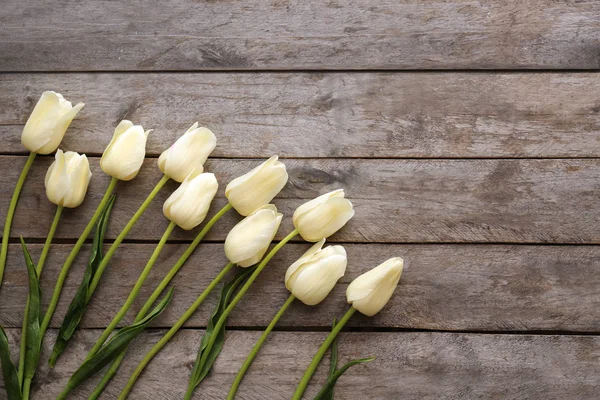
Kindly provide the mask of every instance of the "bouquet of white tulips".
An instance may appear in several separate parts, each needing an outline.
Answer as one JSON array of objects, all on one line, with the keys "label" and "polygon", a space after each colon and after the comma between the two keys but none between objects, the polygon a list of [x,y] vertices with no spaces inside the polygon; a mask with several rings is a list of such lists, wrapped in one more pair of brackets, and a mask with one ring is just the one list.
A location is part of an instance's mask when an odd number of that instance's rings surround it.
[{"label": "bouquet of white tulips", "polygon": [[[217,145],[216,136],[208,129],[194,124],[157,159],[162,176],[104,254],[104,237],[115,199],[116,183],[134,180],[144,163],[146,143],[150,131],[125,119],[119,123],[99,162],[101,169],[112,178],[95,211],[62,266],[46,311],[42,313],[39,280],[64,208],[75,208],[83,202],[92,177],[88,158],[73,151],[64,151],[58,148],[72,120],[83,107],[83,102],[73,106],[58,93],[44,92],[24,128],[21,142],[31,152],[16,185],[5,222],[0,258],[0,286],[5,266],[12,220],[23,184],[37,154],[55,153],[54,161],[46,173],[45,188],[47,198],[56,205],[56,211],[38,262],[34,263],[22,239],[22,249],[26,263],[30,290],[24,314],[19,363],[15,366],[10,356],[7,336],[0,326],[0,361],[9,399],[28,399],[40,356],[42,341],[58,303],[65,280],[82,246],[95,228],[91,252],[79,287],[69,306],[57,336],[48,362],[52,368],[69,343],[115,252],[152,201],[170,179],[180,184],[164,203],[162,212],[169,223],[124,303],[89,351],[84,361],[71,377],[58,399],[64,399],[83,382],[104,367],[109,366],[89,399],[97,399],[117,372],[131,342],[169,306],[175,288],[168,286],[210,230],[229,210],[234,209],[244,218],[231,228],[224,243],[224,253],[229,261],[189,307],[143,358],[129,379],[118,399],[125,399],[148,364],[166,345],[218,285],[225,280],[216,307],[208,322],[189,381],[185,398],[190,399],[196,389],[206,377],[225,342],[226,320],[274,256],[288,242],[298,236],[314,244],[286,270],[283,282],[291,294],[276,313],[240,368],[229,391],[228,399],[233,399],[246,373],[279,320],[296,299],[309,306],[316,306],[326,298],[346,272],[349,259],[342,245],[325,246],[326,239],[344,227],[356,212],[342,189],[323,194],[299,206],[292,215],[293,229],[269,249],[285,216],[271,202],[288,183],[288,170],[276,155],[228,183],[224,191],[228,203],[207,220],[213,200],[220,189],[216,175],[204,171],[204,164]],[[404,266],[402,258],[391,258],[352,281],[346,291],[347,300],[351,305],[320,347],[299,383],[292,399],[300,399],[319,363],[328,349],[332,347],[332,367],[326,383],[317,399],[332,399],[335,382],[350,366],[371,361],[375,358],[355,360],[338,369],[336,337],[356,310],[370,317],[380,312],[390,299],[399,281]],[[192,230],[203,224],[193,240],[146,300],[131,325],[116,329],[139,295],[164,246],[175,229]]]}]

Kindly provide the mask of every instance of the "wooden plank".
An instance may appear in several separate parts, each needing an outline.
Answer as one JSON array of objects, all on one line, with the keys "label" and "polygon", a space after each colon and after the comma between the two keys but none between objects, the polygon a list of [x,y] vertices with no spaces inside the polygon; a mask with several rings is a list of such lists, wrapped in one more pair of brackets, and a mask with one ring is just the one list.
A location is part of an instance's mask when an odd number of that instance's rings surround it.
[{"label": "wooden plank", "polygon": [[[600,372],[600,339],[596,336],[489,335],[410,332],[398,333],[343,333],[340,337],[340,361],[373,355],[379,357],[374,362],[350,369],[340,380],[336,390],[336,399],[455,399],[462,398],[511,399],[597,399],[597,377]],[[300,333],[274,332],[252,365],[238,393],[240,399],[289,399],[305,369],[325,336],[325,332]],[[131,395],[131,399],[180,399],[183,395],[203,331],[187,330],[178,334],[141,376]],[[252,331],[231,331],[212,372],[195,393],[197,399],[224,399],[240,365],[260,334]],[[70,375],[81,362],[99,332],[88,331],[77,334],[77,346],[68,350],[51,372],[43,361],[33,396],[40,399],[53,399],[61,391]],[[135,365],[159,338],[162,331],[145,332],[142,338],[134,343],[121,369],[105,392],[105,399],[116,399]],[[324,382],[329,361],[325,360],[318,370],[305,397],[312,398]],[[69,398],[86,399],[97,380],[91,379]],[[12,344],[18,340],[18,330],[9,330]]]},{"label": "wooden plank", "polygon": [[596,157],[600,150],[600,83],[595,74],[564,74],[382,73],[238,73],[176,74],[8,74],[0,75],[0,135],[4,140],[1,150],[5,154],[25,154],[20,142],[22,129],[41,92],[50,89],[58,90],[73,101],[84,101],[86,106],[73,123],[62,144],[62,148],[99,155],[109,143],[114,127],[121,119],[128,118],[154,130],[148,141],[148,156],[158,156],[196,120],[212,129],[219,139],[213,157],[267,157],[275,153],[287,157],[446,158],[501,157]]},{"label": "wooden plank", "polygon": [[[332,237],[333,241],[402,243],[414,242],[600,243],[600,203],[598,199],[600,176],[600,159],[516,160],[372,160],[350,159],[285,159],[290,175],[290,182],[274,202],[285,215],[278,237],[282,237],[292,230],[291,217],[296,207],[315,196],[342,187],[355,205],[356,215],[342,230]],[[55,208],[45,197],[43,179],[52,157],[39,157],[25,186],[13,226],[12,237],[44,238]],[[107,237],[114,238],[161,177],[155,159],[149,159],[135,180],[119,184],[117,201]],[[75,239],[83,229],[108,184],[108,177],[98,168],[98,158],[92,158],[93,175],[88,197],[80,208],[66,211],[57,233],[58,238]],[[176,186],[174,181],[161,192],[129,235],[130,240],[158,240],[169,222],[162,215],[162,203]],[[227,182],[258,164],[260,160],[210,160],[206,170],[214,172],[221,183],[217,199],[213,205],[214,212],[224,205],[223,192]],[[26,157],[2,156],[0,160],[0,182],[4,190],[0,192],[0,215],[5,215],[14,185]],[[232,211],[207,236],[207,240],[222,240],[239,217]],[[185,232],[178,229],[172,234],[171,239],[191,240],[197,230]]]},{"label": "wooden plank", "polygon": [[[600,332],[600,324],[595,312],[600,291],[600,278],[597,270],[600,260],[600,246],[410,245],[351,244],[345,246],[349,257],[348,271],[327,299],[317,307],[308,307],[296,302],[286,313],[278,325],[280,329],[327,329],[335,316],[341,317],[347,308],[345,293],[347,285],[357,276],[390,257],[401,256],[407,260],[407,266],[397,292],[385,310],[373,318],[358,316],[352,319],[350,326],[469,331],[563,331]],[[151,244],[125,244],[116,254],[83,321],[83,327],[96,328],[106,326],[124,302],[154,248]],[[307,244],[290,244],[275,257],[231,316],[228,325],[238,327],[265,327],[289,294],[282,283],[286,268],[308,248]],[[176,288],[174,301],[154,325],[158,327],[171,326],[203,290],[227,262],[220,244],[203,244],[195,253],[174,282]],[[18,245],[11,245],[4,286],[0,294],[0,326],[20,327],[27,293],[27,276]],[[186,245],[167,245],[126,321],[131,321],[134,314],[182,253]],[[71,246],[57,244],[52,251],[42,278],[42,290],[47,304],[60,268]],[[87,247],[67,280],[52,326],[59,326],[66,309],[80,282],[88,252]],[[214,292],[188,323],[189,327],[204,327],[218,297]],[[34,256],[40,252],[40,245],[31,245]]]},{"label": "wooden plank", "polygon": [[379,0],[366,3],[354,0],[287,2],[265,2],[258,0],[239,2],[199,2],[191,0],[175,0],[147,3],[138,0],[121,3],[87,0],[65,8],[54,7],[52,3],[10,1],[4,5],[0,21],[0,53],[4,55],[0,70],[7,71],[143,70],[302,69],[391,69],[596,68],[600,66],[597,54],[599,7],[595,1],[574,2],[497,0],[482,3],[469,0],[407,0],[397,1]]}]

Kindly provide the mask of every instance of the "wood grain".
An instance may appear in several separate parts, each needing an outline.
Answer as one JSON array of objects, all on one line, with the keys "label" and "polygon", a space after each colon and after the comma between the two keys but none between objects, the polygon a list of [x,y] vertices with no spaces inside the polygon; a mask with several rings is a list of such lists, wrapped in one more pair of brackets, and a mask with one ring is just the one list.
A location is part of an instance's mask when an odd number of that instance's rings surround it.
[{"label": "wood grain", "polygon": [[[345,293],[347,285],[357,276],[392,256],[401,256],[408,262],[400,285],[388,306],[374,318],[355,316],[349,326],[368,329],[387,328],[472,331],[555,331],[600,332],[600,323],[595,312],[600,291],[600,277],[597,270],[600,260],[600,246],[401,245],[353,244],[346,246],[349,262],[346,274],[325,301],[317,307],[309,307],[297,302],[288,310],[278,325],[278,329],[328,329],[334,316],[341,317],[347,308]],[[83,327],[97,328],[106,326],[124,302],[154,248],[151,244],[125,244],[116,254],[104,277],[83,321]],[[282,282],[286,268],[308,248],[307,244],[288,244],[272,261],[231,316],[228,324],[235,327],[265,327],[289,295]],[[205,244],[199,247],[174,281],[176,289],[173,302],[153,326],[171,327],[227,262],[221,244]],[[12,244],[4,286],[0,292],[0,325],[7,327],[20,327],[27,293],[27,275],[19,248]],[[154,288],[183,252],[186,245],[167,245],[126,320],[130,321]],[[52,326],[59,326],[80,281],[88,251],[87,246],[67,281]],[[47,304],[60,267],[71,246],[57,244],[53,249],[42,277],[42,290]],[[214,292],[188,323],[188,327],[204,327],[218,297]],[[40,245],[31,245],[34,258],[40,251]]]},{"label": "wood grain", "polygon": [[0,135],[4,140],[0,149],[2,153],[25,154],[20,138],[23,127],[42,91],[52,89],[59,91],[74,102],[82,101],[87,104],[70,127],[61,148],[100,155],[109,142],[115,126],[124,117],[155,131],[148,138],[148,156],[156,156],[171,145],[195,120],[213,129],[219,140],[213,157],[267,157],[273,154],[289,157],[434,158],[523,157],[597,157],[600,152],[600,83],[595,73],[564,74],[396,73],[319,73],[88,74],[0,74]]},{"label": "wood grain", "polygon": [[595,1],[559,2],[548,0],[491,0],[480,2],[469,0],[405,0],[399,1],[379,0],[366,3],[355,0],[337,0],[325,3],[317,1],[228,1],[210,2],[186,0],[112,2],[86,0],[61,8],[50,2],[10,1],[4,5],[0,21],[0,52],[3,56],[0,71],[144,70],[301,69],[391,69],[590,68],[599,68],[597,23],[600,17],[600,9]]},{"label": "wood grain", "polygon": [[[343,333],[340,337],[340,361],[373,355],[379,357],[373,363],[352,368],[340,380],[336,390],[336,399],[456,399],[460,398],[511,399],[597,399],[597,377],[600,372],[600,338],[591,336],[497,335],[422,333]],[[326,332],[274,332],[254,362],[240,388],[238,399],[289,399],[304,370],[325,336]],[[141,376],[130,399],[182,399],[201,337],[202,331],[186,330],[179,333]],[[234,331],[228,333],[223,351],[216,362],[213,371],[196,392],[196,399],[224,399],[238,369],[260,333],[248,331]],[[65,385],[69,376],[82,361],[99,332],[87,331],[76,335],[77,346],[67,351],[54,370],[49,371],[44,362],[37,378],[33,397],[41,399],[53,399]],[[146,332],[132,347],[120,371],[105,392],[104,399],[115,399],[124,385],[136,363],[159,337],[162,331]],[[323,383],[328,365],[326,360],[318,370],[304,398],[312,398]],[[86,399],[96,381],[92,379],[71,395],[72,399]],[[9,330],[12,344],[18,339],[18,330]]]},{"label": "wood grain", "polygon": [[[594,243],[600,243],[600,159],[574,160],[421,160],[292,159],[285,160],[290,176],[290,182],[274,201],[285,217],[277,237],[281,238],[292,230],[291,217],[296,207],[322,193],[343,187],[355,206],[356,215],[345,227],[332,237],[331,241],[404,243],[411,242]],[[45,238],[55,207],[46,198],[43,186],[43,179],[52,157],[40,157],[33,167],[22,194],[11,233],[12,237]],[[136,180],[119,183],[117,200],[108,232],[108,238],[114,238],[134,213],[160,177],[156,160],[147,160]],[[65,212],[55,237],[65,239],[76,239],[87,223],[108,184],[108,177],[98,168],[98,158],[91,158],[93,176],[87,197],[82,206]],[[158,240],[167,225],[167,219],[162,216],[162,203],[177,186],[173,182],[164,188],[129,235],[129,240]],[[205,168],[216,174],[221,186],[212,208],[215,212],[226,203],[223,194],[226,183],[257,165],[262,160],[210,160]],[[14,185],[26,157],[1,156],[0,161],[0,183],[5,190],[0,192],[0,215],[5,215]],[[207,240],[222,240],[240,216],[231,211],[216,225]],[[199,229],[185,232],[177,228],[170,239],[191,240]]]}]

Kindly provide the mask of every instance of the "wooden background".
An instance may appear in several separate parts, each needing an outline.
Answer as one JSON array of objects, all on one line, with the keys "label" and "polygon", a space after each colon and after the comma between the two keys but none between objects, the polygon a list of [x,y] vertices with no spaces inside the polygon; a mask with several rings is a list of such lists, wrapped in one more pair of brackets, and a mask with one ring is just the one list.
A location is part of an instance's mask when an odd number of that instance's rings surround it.
[{"label": "wooden background", "polygon": [[[290,182],[274,202],[286,215],[278,240],[291,229],[291,213],[301,202],[342,186],[355,205],[356,217],[330,241],[345,244],[349,257],[348,273],[319,307],[292,305],[254,363],[240,389],[239,399],[288,399],[334,318],[345,312],[345,288],[352,279],[391,256],[402,256],[409,262],[398,289],[388,306],[376,318],[354,317],[341,337],[341,361],[375,354],[377,361],[350,370],[338,383],[337,399],[597,399],[600,388],[600,85],[600,5],[597,1],[507,0],[303,0],[22,1],[7,0],[0,10],[0,215],[6,215],[9,199],[26,155],[19,141],[24,124],[42,90],[58,90],[71,101],[87,103],[67,133],[60,148],[88,153],[94,174],[87,199],[79,209],[65,212],[41,284],[47,301],[62,262],[98,203],[108,181],[97,164],[116,124],[124,117],[155,131],[148,138],[147,162],[135,180],[121,185],[108,236],[113,239],[160,177],[155,158],[196,120],[216,132],[219,144],[205,168],[218,176],[221,187],[211,211],[223,206],[225,184],[272,154],[279,154],[288,167]],[[35,381],[34,399],[53,399],[126,297],[167,223],[160,210],[174,183],[163,190],[115,256],[86,315],[75,342],[52,371],[44,367]],[[296,240],[277,255],[230,318],[226,345],[211,374],[195,394],[197,399],[223,399],[244,357],[288,294],[283,284],[284,271],[308,246]],[[39,157],[27,180],[13,225],[8,267],[0,294],[0,319],[16,348],[28,281],[16,238],[23,234],[37,257],[54,209],[44,196],[43,177],[52,157]],[[133,346],[121,371],[102,397],[115,400],[135,364],[226,263],[221,241],[239,218],[231,213],[219,223],[176,278],[175,302]],[[137,399],[181,399],[208,315],[216,300],[214,294],[143,374],[130,397]],[[196,233],[176,230],[142,292],[145,299]],[[87,255],[85,248],[68,279],[52,327],[57,328],[81,277]],[[326,362],[306,394],[311,399],[325,379]],[[86,399],[95,380],[73,393],[73,399]],[[51,330],[44,347],[52,345],[55,330]]]}]

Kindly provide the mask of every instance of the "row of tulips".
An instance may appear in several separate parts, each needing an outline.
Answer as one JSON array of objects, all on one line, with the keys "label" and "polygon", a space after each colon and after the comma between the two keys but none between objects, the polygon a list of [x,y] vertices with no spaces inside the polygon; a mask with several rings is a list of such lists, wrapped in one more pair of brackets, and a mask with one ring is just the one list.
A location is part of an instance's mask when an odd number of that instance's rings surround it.
[{"label": "row of tulips", "polygon": [[[207,233],[222,216],[233,209],[245,217],[231,229],[224,242],[224,250],[229,262],[141,361],[118,398],[125,399],[146,366],[179,330],[212,291],[237,266],[237,273],[223,288],[221,296],[201,344],[185,396],[188,400],[209,371],[223,344],[226,320],[274,255],[289,241],[298,235],[314,245],[286,270],[284,282],[290,294],[244,362],[229,392],[228,399],[233,399],[245,373],[277,322],[295,299],[313,307],[323,301],[346,271],[347,257],[344,247],[339,245],[324,247],[326,239],[344,226],[354,215],[353,207],[341,189],[320,196],[298,207],[293,214],[294,229],[269,251],[269,247],[277,233],[283,216],[271,202],[288,182],[286,166],[275,156],[228,184],[224,193],[229,202],[208,221],[162,280],[137,314],[132,325],[122,328],[111,336],[134,302],[175,226],[185,230],[194,229],[204,221],[219,187],[215,174],[204,172],[204,163],[216,146],[216,136],[208,129],[194,125],[158,158],[158,164],[163,176],[122,230],[104,255],[102,248],[103,237],[114,201],[114,191],[118,181],[129,181],[137,175],[143,163],[148,131],[126,120],[120,122],[100,161],[101,169],[112,178],[99,205],[61,268],[48,308],[42,318],[39,301],[39,289],[35,289],[64,207],[74,208],[83,202],[92,175],[86,156],[58,149],[67,128],[83,104],[73,106],[58,93],[44,92],[24,128],[22,143],[31,153],[16,186],[5,224],[0,261],[0,285],[5,263],[11,224],[20,191],[36,154],[49,154],[56,151],[55,160],[47,171],[45,182],[47,198],[58,207],[37,265],[30,262],[26,245],[22,242],[30,277],[30,295],[25,309],[18,369],[10,360],[6,335],[0,334],[0,358],[9,399],[28,399],[32,380],[37,367],[42,340],[58,303],[64,281],[83,244],[95,227],[94,243],[83,281],[71,303],[58,334],[49,362],[52,367],[68,344],[111,259],[126,236],[166,182],[171,179],[181,183],[163,204],[163,213],[170,222],[123,305],[91,349],[84,362],[73,375],[59,398],[64,398],[90,376],[109,366],[90,398],[98,398],[119,367],[132,340],[169,305],[174,288],[166,289]],[[377,314],[390,299],[399,281],[403,266],[402,258],[392,258],[354,280],[347,288],[348,311],[334,326],[307,369],[292,398],[300,399],[314,371],[340,331],[356,310],[368,316]]]}]

